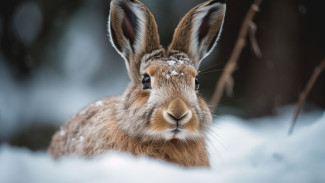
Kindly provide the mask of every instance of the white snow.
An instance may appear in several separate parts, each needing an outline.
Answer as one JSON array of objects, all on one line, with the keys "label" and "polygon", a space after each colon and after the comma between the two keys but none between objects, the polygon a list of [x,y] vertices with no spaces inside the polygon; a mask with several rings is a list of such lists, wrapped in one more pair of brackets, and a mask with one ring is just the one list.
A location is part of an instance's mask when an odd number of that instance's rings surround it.
[{"label": "white snow", "polygon": [[60,132],[60,136],[65,136],[65,131],[61,129]]},{"label": "white snow", "polygon": [[97,101],[95,105],[98,107],[99,106],[103,106],[103,101]]},{"label": "white snow", "polygon": [[84,138],[85,137],[81,136],[79,138],[80,142],[83,142]]},{"label": "white snow", "polygon": [[168,66],[174,66],[176,62],[177,61],[172,60],[170,60],[166,62],[170,65]]},{"label": "white snow", "polygon": [[171,75],[170,73],[171,76],[177,75],[179,74],[175,71],[177,70],[175,70],[171,71]]},{"label": "white snow", "polygon": [[178,60],[179,65],[180,64],[184,64],[184,61],[180,60]]},{"label": "white snow", "polygon": [[55,182],[139,182],[143,183],[150,182],[225,182],[229,183],[261,182],[266,183],[293,182],[297,183],[316,182],[325,182],[325,147],[324,143],[325,135],[325,111],[314,111],[300,115],[296,130],[292,136],[288,136],[287,132],[291,121],[294,108],[290,107],[281,109],[281,113],[275,116],[246,120],[231,116],[218,117],[210,134],[209,149],[212,168],[183,168],[175,165],[144,157],[137,158],[129,155],[113,152],[109,152],[100,157],[90,160],[69,157],[56,161],[51,158],[44,152],[32,152],[25,149],[15,148],[5,145],[0,145],[0,182],[28,182],[39,183],[46,182],[50,183]]},{"label": "white snow", "polygon": [[184,64],[184,61],[182,60],[175,60],[177,61],[173,60],[171,60],[167,61],[167,62],[169,66],[173,66],[177,63],[181,65],[182,64]]},{"label": "white snow", "polygon": [[170,75],[168,74],[166,74],[166,78],[169,79],[170,79]]}]

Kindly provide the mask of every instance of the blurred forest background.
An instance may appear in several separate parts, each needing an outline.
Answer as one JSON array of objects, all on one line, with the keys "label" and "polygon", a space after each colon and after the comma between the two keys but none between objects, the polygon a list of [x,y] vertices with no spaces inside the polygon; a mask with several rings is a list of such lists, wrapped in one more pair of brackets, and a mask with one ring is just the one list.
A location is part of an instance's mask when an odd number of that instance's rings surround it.
[{"label": "blurred forest background", "polygon": [[[129,80],[123,60],[110,44],[107,34],[107,22],[110,0],[1,0],[0,5],[0,143],[7,143],[17,146],[23,146],[33,150],[45,150],[53,133],[70,117],[88,104],[104,97],[121,94],[127,86]],[[314,69],[320,62],[325,53],[325,29],[323,25],[325,16],[322,6],[322,1],[312,0],[264,0],[254,19],[258,29],[256,34],[262,53],[262,58],[255,57],[248,39],[247,44],[238,62],[238,67],[234,74],[234,92],[232,96],[224,96],[215,112],[219,116],[230,114],[248,118],[270,115],[281,106],[296,104],[300,93],[306,84]],[[201,93],[209,102],[215,86],[231,53],[238,35],[242,22],[253,0],[228,0],[226,17],[222,35],[218,45],[211,55],[201,64],[199,78],[201,85]],[[170,43],[174,30],[182,16],[192,8],[204,0],[141,0],[147,5],[154,15],[158,25],[161,38],[161,43],[165,48]],[[317,81],[308,98],[308,104],[304,110],[311,110],[315,107],[325,108],[325,74],[323,73]]]}]

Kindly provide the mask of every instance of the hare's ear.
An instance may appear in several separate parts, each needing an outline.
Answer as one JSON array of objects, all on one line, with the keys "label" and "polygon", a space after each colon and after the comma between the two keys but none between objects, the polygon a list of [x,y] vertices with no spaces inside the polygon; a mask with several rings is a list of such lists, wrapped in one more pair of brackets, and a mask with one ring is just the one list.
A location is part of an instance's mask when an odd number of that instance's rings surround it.
[{"label": "hare's ear", "polygon": [[153,16],[146,6],[142,3],[137,0],[112,0],[110,5],[109,26],[110,39],[113,45],[116,49],[123,57],[128,63],[127,65],[129,70],[135,70],[139,68],[133,68],[139,66],[140,59],[143,54],[152,52],[152,51],[160,48],[159,36],[156,22]]},{"label": "hare's ear", "polygon": [[192,64],[197,67],[202,59],[207,56],[216,44],[221,32],[222,27],[225,14],[226,7],[225,0],[210,0],[195,7],[186,14],[182,19],[175,31],[172,42],[168,49],[169,55],[171,55],[179,52],[183,52],[187,54],[193,62]]}]

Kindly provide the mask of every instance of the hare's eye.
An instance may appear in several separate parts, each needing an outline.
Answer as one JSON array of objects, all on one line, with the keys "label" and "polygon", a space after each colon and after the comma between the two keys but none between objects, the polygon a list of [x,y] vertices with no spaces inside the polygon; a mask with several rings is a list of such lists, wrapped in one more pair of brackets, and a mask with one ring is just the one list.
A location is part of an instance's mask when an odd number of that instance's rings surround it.
[{"label": "hare's eye", "polygon": [[199,82],[199,81],[197,77],[195,77],[195,90],[199,90],[199,85],[200,87]]},{"label": "hare's eye", "polygon": [[142,85],[143,89],[151,89],[151,79],[149,75],[148,74],[144,74],[144,77],[142,81]]}]

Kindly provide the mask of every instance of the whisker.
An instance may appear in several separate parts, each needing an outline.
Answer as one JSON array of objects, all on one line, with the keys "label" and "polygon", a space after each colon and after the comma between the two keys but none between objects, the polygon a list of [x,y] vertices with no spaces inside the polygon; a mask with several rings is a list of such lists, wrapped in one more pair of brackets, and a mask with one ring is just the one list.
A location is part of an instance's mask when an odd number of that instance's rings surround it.
[{"label": "whisker", "polygon": [[220,136],[210,129],[210,130],[207,131],[207,133],[209,136],[207,138],[208,143],[209,141],[210,152],[211,150],[213,154],[217,154],[220,157],[222,157],[222,149],[226,151],[227,151],[227,149],[224,144],[222,139],[221,136]]},{"label": "whisker", "polygon": [[216,72],[224,71],[226,69],[216,69],[214,70],[201,72],[199,73],[200,75],[199,76],[209,73]]},{"label": "whisker", "polygon": [[199,73],[203,71],[207,70],[214,67],[220,66],[222,64],[216,64],[212,65],[203,69],[197,72]]}]

